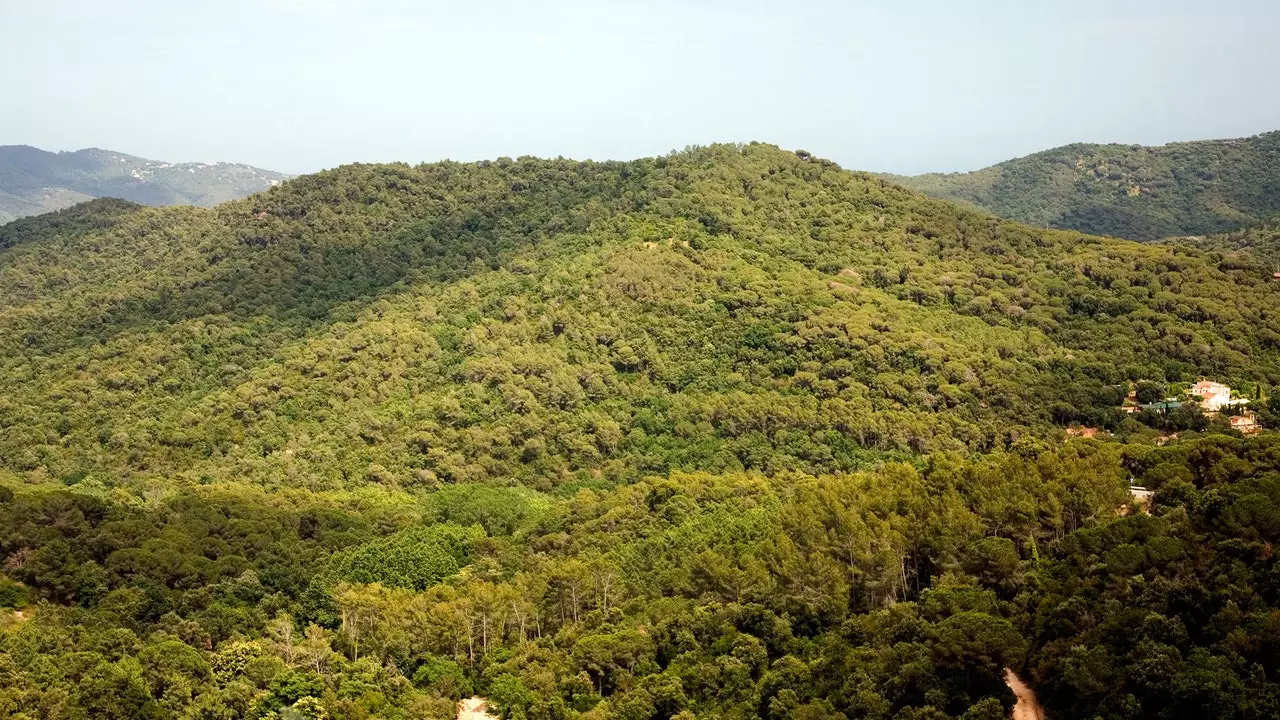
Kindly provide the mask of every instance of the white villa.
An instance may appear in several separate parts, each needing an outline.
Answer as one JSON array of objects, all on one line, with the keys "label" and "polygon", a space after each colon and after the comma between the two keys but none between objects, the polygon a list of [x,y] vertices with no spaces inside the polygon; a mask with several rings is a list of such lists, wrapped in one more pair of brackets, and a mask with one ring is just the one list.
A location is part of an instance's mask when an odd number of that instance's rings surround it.
[{"label": "white villa", "polygon": [[1189,391],[1191,395],[1199,399],[1204,410],[1210,412],[1217,412],[1231,404],[1231,390],[1229,386],[1219,383],[1206,380],[1201,380],[1191,387]]}]

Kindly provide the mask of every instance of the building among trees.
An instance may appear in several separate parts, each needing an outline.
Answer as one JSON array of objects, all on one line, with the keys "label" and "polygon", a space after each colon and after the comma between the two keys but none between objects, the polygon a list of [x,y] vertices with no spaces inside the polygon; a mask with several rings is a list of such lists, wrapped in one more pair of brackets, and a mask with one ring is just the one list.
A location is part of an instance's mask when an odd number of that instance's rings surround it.
[{"label": "building among trees", "polygon": [[1199,399],[1204,410],[1208,412],[1216,412],[1232,404],[1230,386],[1207,380],[1201,380],[1191,387],[1189,393]]},{"label": "building among trees", "polygon": [[1240,415],[1231,416],[1229,419],[1230,426],[1234,429],[1246,435],[1256,434],[1263,429],[1261,425],[1258,421],[1255,413],[1246,411]]}]

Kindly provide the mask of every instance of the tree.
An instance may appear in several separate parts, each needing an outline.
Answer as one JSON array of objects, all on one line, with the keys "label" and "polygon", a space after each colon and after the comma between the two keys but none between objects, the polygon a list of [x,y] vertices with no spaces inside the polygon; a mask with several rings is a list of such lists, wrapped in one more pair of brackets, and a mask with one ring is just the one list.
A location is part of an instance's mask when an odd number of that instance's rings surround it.
[{"label": "tree", "polygon": [[489,698],[494,708],[504,720],[517,720],[528,717],[528,713],[535,700],[534,694],[526,688],[519,678],[509,674],[501,674],[494,678],[489,687]]}]

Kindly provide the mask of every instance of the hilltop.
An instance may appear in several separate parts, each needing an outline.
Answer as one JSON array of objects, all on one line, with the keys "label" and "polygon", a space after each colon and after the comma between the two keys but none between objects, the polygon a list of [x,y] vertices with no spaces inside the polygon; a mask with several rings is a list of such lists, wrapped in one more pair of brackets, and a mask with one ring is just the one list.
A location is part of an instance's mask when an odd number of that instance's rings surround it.
[{"label": "hilltop", "polygon": [[1280,131],[1247,138],[1174,143],[1161,146],[1075,144],[1040,152],[973,172],[889,177],[902,185],[930,195],[984,209],[999,216],[1042,227],[1060,228],[1140,240],[1153,240],[1173,236],[1191,236],[1227,232],[1280,215]]},{"label": "hilltop", "polygon": [[1263,268],[1223,266],[1212,253],[1028,228],[930,199],[821,160],[755,144],[701,148],[660,158],[609,163],[522,159],[470,164],[356,165],[296,179],[254,197],[210,209],[95,206],[13,223],[0,235],[0,463],[15,472],[124,481],[132,477],[239,478],[271,486],[350,487],[372,482],[398,487],[510,478],[542,489],[598,476],[621,481],[680,469],[836,472],[934,450],[984,451],[1054,434],[1074,420],[1120,432],[1141,431],[1116,411],[1129,381],[1184,382],[1205,374],[1243,387],[1280,381],[1280,337],[1269,320],[1280,290]]},{"label": "hilltop", "polygon": [[210,206],[261,191],[285,179],[287,175],[234,163],[167,163],[96,148],[54,153],[27,146],[0,146],[0,224],[22,217],[55,211],[97,197],[119,198],[150,206],[187,205]]}]

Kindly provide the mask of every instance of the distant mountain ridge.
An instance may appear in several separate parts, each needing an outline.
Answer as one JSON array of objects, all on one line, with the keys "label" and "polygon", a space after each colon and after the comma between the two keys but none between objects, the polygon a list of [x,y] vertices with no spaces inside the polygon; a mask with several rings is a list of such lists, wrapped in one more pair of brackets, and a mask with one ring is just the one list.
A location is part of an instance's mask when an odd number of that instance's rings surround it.
[{"label": "distant mountain ridge", "polygon": [[1033,225],[1141,240],[1227,232],[1280,216],[1280,132],[1271,132],[1247,138],[1174,143],[1160,146],[1073,144],[1014,159],[975,172],[887,177],[909,188],[939,198],[981,208],[999,216]]},{"label": "distant mountain ridge", "polygon": [[114,151],[92,148],[68,152],[49,152],[25,145],[0,146],[0,224],[22,217],[56,211],[97,197],[113,197],[151,206],[186,205],[208,206],[244,197],[270,187],[291,176],[242,164],[228,163],[173,163],[151,160]]}]

